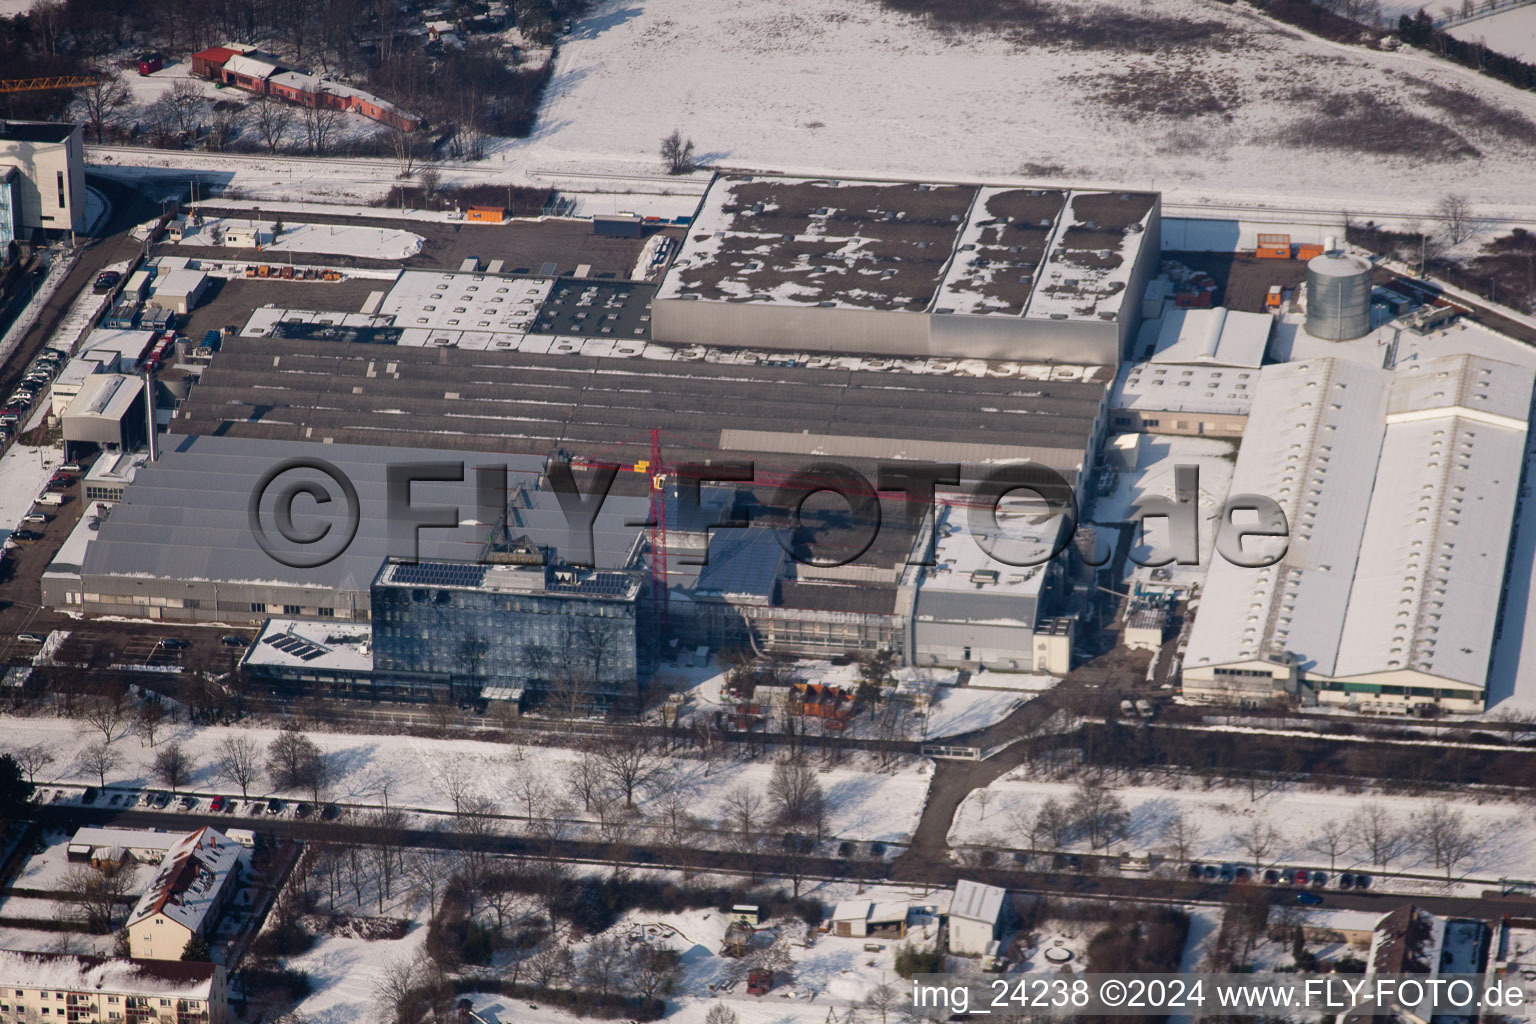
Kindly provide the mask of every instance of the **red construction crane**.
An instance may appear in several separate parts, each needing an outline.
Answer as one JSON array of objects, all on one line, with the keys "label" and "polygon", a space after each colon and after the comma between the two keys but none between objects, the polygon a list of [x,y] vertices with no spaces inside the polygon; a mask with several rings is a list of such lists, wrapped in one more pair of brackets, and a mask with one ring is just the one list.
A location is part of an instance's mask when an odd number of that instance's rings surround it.
[{"label": "red construction crane", "polygon": [[0,80],[0,94],[61,89],[90,87],[98,84],[98,80],[90,76],[56,76],[28,79]]}]

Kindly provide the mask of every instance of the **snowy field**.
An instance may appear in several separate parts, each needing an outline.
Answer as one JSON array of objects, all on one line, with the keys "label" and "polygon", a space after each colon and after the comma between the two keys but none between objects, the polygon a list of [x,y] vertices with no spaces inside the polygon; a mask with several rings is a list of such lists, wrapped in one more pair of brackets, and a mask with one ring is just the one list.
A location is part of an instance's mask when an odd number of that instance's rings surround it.
[{"label": "snowy field", "polygon": [[[1381,871],[1382,865],[1373,865],[1362,838],[1361,820],[1367,806],[1380,805],[1398,829],[1415,833],[1431,800],[1415,796],[1359,795],[1303,788],[1288,788],[1266,793],[1261,789],[1256,800],[1243,787],[1216,787],[1206,790],[1193,781],[1183,788],[1168,786],[1112,787],[1130,812],[1130,837],[1111,852],[1139,849],[1170,851],[1162,832],[1176,813],[1199,826],[1199,841],[1192,846],[1192,859],[1235,863],[1252,862],[1238,837],[1257,822],[1272,825],[1278,836],[1264,864],[1329,868],[1329,856],[1314,849],[1319,831],[1329,821],[1342,820],[1351,824],[1351,849],[1337,860],[1336,870],[1367,869]],[[1016,848],[1028,846],[1027,826],[1021,826],[1048,798],[1070,804],[1077,784],[1028,778],[1028,769],[1018,769],[989,785],[984,817],[978,791],[969,795],[957,814],[950,835],[951,842]],[[1536,878],[1536,823],[1523,805],[1466,796],[1456,799],[1454,807],[1465,815],[1470,830],[1479,837],[1477,853],[1456,869],[1456,876]],[[1414,849],[1391,861],[1387,869],[1427,875],[1442,874],[1428,854]],[[1086,841],[1069,848],[1087,851]]]},{"label": "snowy field", "polygon": [[1536,6],[1527,6],[1502,12],[1452,28],[1450,34],[1461,40],[1481,42],[1492,50],[1530,62],[1536,62]]},{"label": "snowy field", "polygon": [[[312,737],[338,773],[329,799],[359,805],[388,805],[410,810],[452,811],[450,787],[456,775],[467,781],[467,789],[504,815],[521,813],[514,780],[533,772],[558,791],[579,754],[564,748],[527,747],[469,740],[438,740],[401,736],[312,733]],[[926,764],[890,773],[836,767],[817,775],[827,797],[829,832],[839,837],[868,841],[903,842],[909,837],[921,813],[929,780]],[[101,735],[81,729],[81,722],[48,717],[0,719],[0,752],[39,742],[50,744],[57,762],[38,776],[38,784],[62,782],[97,785],[96,775],[79,765],[80,753]],[[769,791],[774,766],[767,760],[749,762],[725,761],[712,767],[702,761],[678,759],[671,784],[689,795],[692,814],[713,821],[724,816],[727,793],[741,785],[763,796]],[[238,794],[238,788],[217,778],[213,765],[218,747],[229,735],[247,736],[265,747],[277,734],[277,729],[210,727],[190,728],[184,724],[157,737],[157,745],[179,741],[198,764],[184,792]],[[127,736],[113,743],[123,762],[107,776],[109,784],[124,787],[155,787],[150,767],[156,751]],[[305,792],[272,793],[262,783],[252,789],[251,797],[275,795],[308,800]],[[576,819],[588,818],[577,799],[569,814]]]},{"label": "snowy field", "polygon": [[[1277,27],[1248,9],[1184,0],[1147,0],[1137,12],[1160,21],[1207,23],[1212,29],[1192,45],[1160,44],[1154,53],[1084,48],[1071,41],[1045,46],[946,33],[865,0],[805,0],[792,6],[769,0],[605,0],[561,49],[547,107],[529,144],[549,167],[571,165],[655,167],[657,140],[676,127],[692,138],[706,162],[792,171],[1109,182],[1161,188],[1174,203],[1220,188],[1299,199],[1435,200],[1451,182],[1478,202],[1529,204],[1536,191],[1535,133],[1513,141],[1490,110],[1454,119],[1467,144],[1482,156],[1426,163],[1446,147],[1429,144],[1454,121],[1445,104],[1464,110],[1478,98],[1528,117],[1536,116],[1536,98],[1413,52],[1385,53],[1332,44]],[[1383,122],[1382,96],[1418,118],[1424,144],[1375,155],[1350,151],[1353,133],[1345,125],[1321,142],[1313,133],[1331,96],[1355,97]],[[1056,8],[1077,8],[1062,20],[1090,18],[1086,4],[1066,2]]]}]

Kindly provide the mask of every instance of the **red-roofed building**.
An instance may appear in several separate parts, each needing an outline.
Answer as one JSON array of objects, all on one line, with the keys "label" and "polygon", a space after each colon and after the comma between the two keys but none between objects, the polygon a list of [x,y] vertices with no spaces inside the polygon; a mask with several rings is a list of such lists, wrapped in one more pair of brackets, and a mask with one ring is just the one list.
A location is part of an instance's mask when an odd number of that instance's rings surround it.
[{"label": "red-roofed building", "polygon": [[215,46],[191,55],[192,75],[212,80],[218,80],[220,71],[225,63],[232,57],[242,55],[244,51],[222,46]]}]

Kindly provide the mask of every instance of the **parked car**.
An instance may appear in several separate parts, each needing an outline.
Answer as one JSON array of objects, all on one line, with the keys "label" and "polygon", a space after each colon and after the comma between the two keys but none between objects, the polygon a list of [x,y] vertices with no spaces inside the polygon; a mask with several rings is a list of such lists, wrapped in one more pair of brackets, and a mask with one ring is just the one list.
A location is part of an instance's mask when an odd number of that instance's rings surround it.
[{"label": "parked car", "polygon": [[1153,716],[1155,711],[1154,706],[1148,701],[1144,699],[1138,699],[1135,703],[1137,713],[1142,717],[1149,718]]},{"label": "parked car", "polygon": [[166,792],[162,791],[155,794],[154,805],[156,808],[165,809],[169,804],[172,796]]},{"label": "parked car", "polygon": [[220,643],[225,646],[232,647],[242,647],[247,646],[247,642],[244,638],[237,635],[228,634],[220,637]]},{"label": "parked car", "polygon": [[1354,875],[1349,872],[1343,872],[1338,879],[1338,887],[1341,889],[1350,889],[1354,884]]},{"label": "parked car", "polygon": [[1228,863],[1221,865],[1219,871],[1219,880],[1224,883],[1230,883],[1234,881],[1235,877],[1234,865]]},{"label": "parked car", "polygon": [[1202,871],[1202,879],[1208,881],[1216,881],[1219,877],[1219,869],[1213,865],[1206,865]]},{"label": "parked car", "polygon": [[159,640],[159,646],[169,649],[176,650],[183,650],[190,647],[190,643],[184,639],[173,637],[164,637]]},{"label": "parked car", "polygon": [[109,291],[116,286],[121,277],[120,273],[113,271],[104,271],[97,275],[92,289],[97,293],[104,293]]},{"label": "parked car", "polygon": [[94,804],[98,796],[98,791],[94,788],[88,787],[82,792],[81,801],[84,804]]},{"label": "parked car", "polygon": [[137,802],[139,806],[146,807],[151,805],[154,798],[154,794],[150,792],[144,792],[139,797]]},{"label": "parked car", "polygon": [[1288,868],[1282,870],[1280,874],[1279,884],[1288,885],[1293,884],[1295,876],[1294,870]]},{"label": "parked car", "polygon": [[1280,872],[1274,868],[1265,870],[1263,877],[1265,884],[1275,884],[1279,881]]},{"label": "parked car", "polygon": [[322,811],[321,816],[322,820],[328,821],[335,820],[340,814],[340,810],[338,806],[334,804],[327,804]]},{"label": "parked car", "polygon": [[239,807],[240,801],[231,797],[225,803],[223,807],[223,812],[227,814],[235,813]]},{"label": "parked car", "polygon": [[43,634],[32,632],[21,632],[16,635],[18,640],[25,643],[35,643],[40,644],[46,642],[47,637]]},{"label": "parked car", "polygon": [[30,513],[23,517],[23,522],[38,524],[45,524],[49,521],[49,517],[41,513]]},{"label": "parked car", "polygon": [[189,811],[197,805],[197,799],[191,796],[184,796],[180,798],[179,804],[181,811]]},{"label": "parked car", "polygon": [[223,810],[226,801],[223,796],[215,796],[210,800],[209,809],[212,812],[219,812]]},{"label": "parked car", "polygon": [[1354,886],[1358,889],[1368,889],[1371,883],[1371,878],[1368,874],[1362,873],[1356,873],[1354,881]]},{"label": "parked car", "polygon": [[1196,862],[1189,863],[1188,872],[1190,878],[1198,880],[1202,875],[1202,865]]},{"label": "parked car", "polygon": [[71,462],[65,464],[60,467],[60,472],[73,473],[79,473],[81,469],[79,464]]},{"label": "parked car", "polygon": [[123,794],[114,793],[110,798],[108,802],[109,806],[116,806],[120,804],[124,798]]},{"label": "parked car", "polygon": [[295,805],[294,812],[294,817],[298,819],[303,819],[308,817],[310,813],[310,807],[305,803],[300,802]]},{"label": "parked car", "polygon": [[41,532],[25,528],[13,531],[10,536],[14,540],[25,542],[40,539],[43,535]]},{"label": "parked car", "polygon": [[1308,884],[1309,878],[1309,873],[1307,869],[1295,869],[1294,876],[1294,883],[1300,885]]},{"label": "parked car", "polygon": [[1322,904],[1324,901],[1322,896],[1314,892],[1308,891],[1300,891],[1296,893],[1296,902],[1299,904],[1313,906]]},{"label": "parked car", "polygon": [[1244,866],[1238,866],[1235,870],[1235,881],[1242,883],[1247,883],[1252,877],[1252,872]]},{"label": "parked car", "polygon": [[1311,874],[1311,884],[1315,887],[1327,886],[1328,876],[1326,872],[1318,870],[1314,870]]},{"label": "parked car", "polygon": [[268,801],[266,812],[269,815],[278,815],[283,811],[284,805],[281,800],[273,799]]}]

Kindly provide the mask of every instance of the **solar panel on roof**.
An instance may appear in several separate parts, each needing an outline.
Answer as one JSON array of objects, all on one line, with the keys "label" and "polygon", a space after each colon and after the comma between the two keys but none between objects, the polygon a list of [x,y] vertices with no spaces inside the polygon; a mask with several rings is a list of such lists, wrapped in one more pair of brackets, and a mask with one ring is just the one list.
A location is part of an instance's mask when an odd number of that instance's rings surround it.
[{"label": "solar panel on roof", "polygon": [[484,583],[485,566],[473,563],[417,563],[394,565],[390,578],[393,583],[428,586],[479,587]]}]

